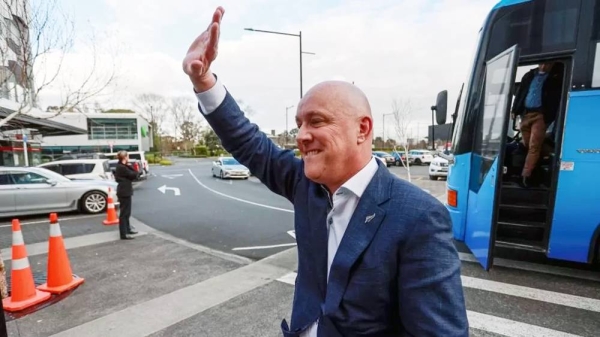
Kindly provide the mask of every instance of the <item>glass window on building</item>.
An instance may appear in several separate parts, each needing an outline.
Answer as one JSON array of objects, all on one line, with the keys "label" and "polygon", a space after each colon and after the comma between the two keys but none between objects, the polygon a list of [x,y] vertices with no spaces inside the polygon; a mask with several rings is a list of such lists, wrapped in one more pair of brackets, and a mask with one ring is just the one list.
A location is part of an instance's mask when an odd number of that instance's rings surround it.
[{"label": "glass window on building", "polygon": [[88,139],[94,140],[103,139],[138,139],[137,119],[133,118],[122,119],[116,118],[88,118],[87,122],[88,126]]}]

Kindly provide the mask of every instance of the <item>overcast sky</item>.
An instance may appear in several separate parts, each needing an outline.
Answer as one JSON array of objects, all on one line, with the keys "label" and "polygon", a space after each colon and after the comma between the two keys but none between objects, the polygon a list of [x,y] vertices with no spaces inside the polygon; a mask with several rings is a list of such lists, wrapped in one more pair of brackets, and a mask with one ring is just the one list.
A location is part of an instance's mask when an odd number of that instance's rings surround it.
[{"label": "overcast sky", "polygon": [[[412,122],[415,136],[424,137],[431,120],[430,106],[434,104],[437,93],[446,88],[449,92],[448,110],[453,110],[460,86],[467,76],[479,29],[489,11],[498,0],[360,0],[303,0],[299,1],[251,0],[169,0],[87,0],[61,0],[62,8],[74,18],[77,31],[76,45],[63,66],[73,71],[42,94],[42,105],[57,104],[58,84],[73,82],[91,60],[86,39],[92,27],[99,37],[100,47],[118,47],[119,82],[117,91],[103,98],[103,108],[126,107],[136,94],[151,92],[166,95],[193,95],[189,81],[181,69],[181,62],[191,41],[206,28],[216,6],[221,5],[226,11],[222,24],[219,56],[213,67],[233,96],[251,106],[256,113],[251,119],[266,131],[275,129],[280,132],[286,129],[286,106],[296,105],[299,99],[299,38],[244,31],[244,27],[292,33],[303,32],[303,50],[317,55],[303,55],[303,74],[304,92],[320,81],[335,79],[352,81],[366,93],[370,101],[375,121],[375,135],[381,137],[383,113],[390,113],[393,99],[410,99],[414,107]],[[393,116],[386,118],[386,135],[394,134]],[[295,108],[289,111],[289,126],[293,127]]]}]

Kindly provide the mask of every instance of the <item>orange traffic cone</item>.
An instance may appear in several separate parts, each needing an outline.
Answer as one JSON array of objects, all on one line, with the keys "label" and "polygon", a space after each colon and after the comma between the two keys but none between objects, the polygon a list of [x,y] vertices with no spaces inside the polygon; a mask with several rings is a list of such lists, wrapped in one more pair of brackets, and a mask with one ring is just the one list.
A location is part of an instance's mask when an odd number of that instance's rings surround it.
[{"label": "orange traffic cone", "polygon": [[104,225],[114,225],[119,224],[119,220],[116,213],[114,202],[110,194],[111,189],[109,187],[109,194],[107,198],[108,202],[107,209],[107,217],[103,222]]},{"label": "orange traffic cone", "polygon": [[42,291],[59,294],[78,286],[85,281],[83,278],[73,277],[72,272],[58,221],[57,214],[52,212],[50,215],[50,229],[49,246],[47,270],[47,283],[40,285],[37,289]]},{"label": "orange traffic cone", "polygon": [[17,218],[12,221],[12,259],[11,282],[11,296],[3,300],[3,305],[4,309],[10,312],[19,311],[43,302],[49,299],[51,294],[37,290],[35,287],[33,276],[30,266],[21,230],[20,222]]}]

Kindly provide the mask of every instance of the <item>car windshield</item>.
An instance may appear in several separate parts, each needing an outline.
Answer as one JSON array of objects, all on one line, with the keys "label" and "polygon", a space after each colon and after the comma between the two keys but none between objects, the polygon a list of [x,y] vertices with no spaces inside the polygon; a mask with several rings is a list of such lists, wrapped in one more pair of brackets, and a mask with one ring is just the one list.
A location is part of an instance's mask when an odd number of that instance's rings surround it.
[{"label": "car windshield", "polygon": [[222,158],[223,165],[240,165],[238,161],[233,158],[224,158],[223,160]]}]

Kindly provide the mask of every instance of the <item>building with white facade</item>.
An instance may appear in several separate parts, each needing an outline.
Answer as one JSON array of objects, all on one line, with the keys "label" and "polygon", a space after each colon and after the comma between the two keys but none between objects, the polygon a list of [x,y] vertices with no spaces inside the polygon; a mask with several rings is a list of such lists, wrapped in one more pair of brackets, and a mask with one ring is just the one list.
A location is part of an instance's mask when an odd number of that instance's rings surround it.
[{"label": "building with white facade", "polygon": [[[153,144],[152,130],[149,122],[137,113],[96,113],[64,112],[50,120],[87,130],[87,134],[66,137],[60,136],[56,137],[50,136],[44,137],[41,143],[42,153],[46,156],[55,156],[70,153],[103,153],[116,152],[121,150],[130,151],[149,151]],[[43,115],[53,116],[53,114],[45,114]]]}]

